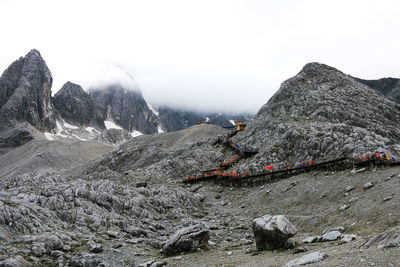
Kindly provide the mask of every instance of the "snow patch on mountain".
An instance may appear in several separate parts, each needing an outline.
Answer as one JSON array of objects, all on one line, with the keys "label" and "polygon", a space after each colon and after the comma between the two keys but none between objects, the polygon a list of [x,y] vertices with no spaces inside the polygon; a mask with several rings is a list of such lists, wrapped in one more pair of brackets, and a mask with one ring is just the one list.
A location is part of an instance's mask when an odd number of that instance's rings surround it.
[{"label": "snow patch on mountain", "polygon": [[65,128],[74,129],[79,129],[79,127],[69,124],[65,122],[64,121],[64,126]]},{"label": "snow patch on mountain", "polygon": [[114,123],[113,121],[105,120],[104,123],[106,127],[107,130],[112,129],[121,129],[123,128],[119,126]]},{"label": "snow patch on mountain", "polygon": [[147,103],[148,108],[157,116],[159,116],[159,112],[156,111],[151,105]]},{"label": "snow patch on mountain", "polygon": [[142,135],[144,134],[139,131],[135,130],[131,133],[130,133],[132,137],[137,137]]}]

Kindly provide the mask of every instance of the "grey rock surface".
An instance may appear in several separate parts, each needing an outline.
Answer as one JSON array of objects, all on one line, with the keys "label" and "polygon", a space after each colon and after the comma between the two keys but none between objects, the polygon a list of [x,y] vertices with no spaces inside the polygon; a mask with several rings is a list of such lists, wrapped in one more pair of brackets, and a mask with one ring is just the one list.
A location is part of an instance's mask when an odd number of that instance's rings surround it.
[{"label": "grey rock surface", "polygon": [[170,238],[163,247],[160,252],[168,256],[174,255],[178,254],[182,252],[187,252],[198,248],[207,245],[209,238],[209,228],[204,224],[198,224],[179,230],[172,236]]},{"label": "grey rock surface", "polygon": [[212,143],[216,136],[230,132],[218,126],[204,124],[202,125],[197,125],[181,131],[154,135],[149,135],[136,137],[120,146],[119,148],[112,151],[92,162],[85,169],[85,173],[101,172],[105,170],[110,170],[122,173],[129,171],[132,176],[139,177],[143,179],[160,180],[170,179],[177,180],[185,178],[189,175],[200,174],[203,170],[212,169],[225,159],[227,153],[220,147],[214,147]]},{"label": "grey rock surface", "polygon": [[63,86],[55,95],[53,99],[53,104],[63,119],[67,122],[74,125],[86,126],[90,126],[94,127],[98,129],[105,129],[104,120],[103,115],[88,94],[84,91],[80,85],[72,83],[68,81]]},{"label": "grey rock surface", "polygon": [[110,129],[102,131],[102,132],[99,136],[94,139],[97,140],[104,144],[115,145],[117,146],[122,144],[126,142],[131,139],[132,139],[132,135],[130,135],[128,131],[124,129]]},{"label": "grey rock surface", "polygon": [[336,240],[343,235],[338,231],[330,231],[326,233],[322,236],[322,240],[320,241],[332,241]]},{"label": "grey rock surface", "polygon": [[400,247],[400,227],[396,225],[396,227],[391,228],[384,232],[379,234],[373,235],[369,240],[363,247],[368,248],[374,247],[381,248],[393,248]]},{"label": "grey rock surface", "polygon": [[287,218],[282,215],[277,215],[273,216],[267,214],[262,217],[258,218],[253,221],[252,227],[254,235],[256,241],[256,245],[258,250],[272,250],[281,248],[285,245],[289,238],[297,234],[297,229]]},{"label": "grey rock surface", "polygon": [[317,251],[305,255],[301,257],[290,261],[286,264],[285,263],[284,267],[293,267],[301,265],[312,264],[310,263],[315,263],[319,262],[323,260],[327,257],[327,254],[319,251]]}]

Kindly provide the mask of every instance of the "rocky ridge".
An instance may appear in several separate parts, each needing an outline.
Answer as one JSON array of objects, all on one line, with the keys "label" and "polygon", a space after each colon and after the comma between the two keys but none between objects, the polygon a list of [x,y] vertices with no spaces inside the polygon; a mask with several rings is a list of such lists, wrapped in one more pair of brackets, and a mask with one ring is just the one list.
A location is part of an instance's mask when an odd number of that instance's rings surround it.
[{"label": "rocky ridge", "polygon": [[334,158],[342,156],[353,155],[357,158],[364,153],[376,150],[383,151],[390,155],[400,155],[399,135],[400,106],[378,92],[356,81],[352,78],[336,69],[323,64],[315,63],[309,63],[296,76],[282,83],[281,87],[269,101],[264,105],[253,119],[244,132],[240,133],[233,139],[237,142],[259,147],[260,153],[250,162],[246,162],[247,167],[259,169],[269,164],[281,163],[290,165],[303,161]]}]

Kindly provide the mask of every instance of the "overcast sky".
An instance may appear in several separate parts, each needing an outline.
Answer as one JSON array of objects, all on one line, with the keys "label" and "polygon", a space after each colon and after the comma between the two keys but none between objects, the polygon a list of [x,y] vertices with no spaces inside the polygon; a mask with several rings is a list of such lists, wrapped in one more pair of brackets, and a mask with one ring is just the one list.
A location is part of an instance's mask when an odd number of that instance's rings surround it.
[{"label": "overcast sky", "polygon": [[285,0],[275,1],[191,0],[173,1],[167,0],[113,1],[0,0],[0,72],[4,71],[13,61],[29,52],[33,48],[38,49],[52,72],[53,78],[53,95],[67,80],[80,84],[85,88],[98,81],[108,80],[112,77],[125,78],[121,67],[129,72],[135,79],[146,99],[154,104],[167,104],[212,111],[247,112],[255,113],[278,89],[282,82],[298,73],[306,63],[316,61],[330,65],[354,76],[370,79],[385,77],[399,77],[400,55],[400,1],[357,1]]}]

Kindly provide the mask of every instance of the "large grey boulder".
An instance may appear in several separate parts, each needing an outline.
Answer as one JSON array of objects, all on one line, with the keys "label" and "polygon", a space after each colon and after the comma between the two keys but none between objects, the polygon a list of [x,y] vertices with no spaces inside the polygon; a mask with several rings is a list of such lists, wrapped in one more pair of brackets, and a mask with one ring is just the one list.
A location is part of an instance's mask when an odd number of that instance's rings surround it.
[{"label": "large grey boulder", "polygon": [[254,234],[256,241],[256,246],[258,250],[272,250],[282,248],[290,237],[291,237],[298,233],[296,228],[287,218],[282,215],[277,215],[273,216],[268,214],[254,220],[252,226]]},{"label": "large grey boulder", "polygon": [[168,256],[177,254],[183,252],[187,252],[196,249],[196,248],[205,246],[208,242],[209,238],[209,228],[204,224],[197,224],[192,226],[182,229],[176,232],[167,242],[163,247],[160,252]]}]

